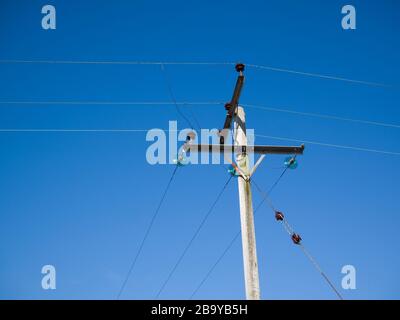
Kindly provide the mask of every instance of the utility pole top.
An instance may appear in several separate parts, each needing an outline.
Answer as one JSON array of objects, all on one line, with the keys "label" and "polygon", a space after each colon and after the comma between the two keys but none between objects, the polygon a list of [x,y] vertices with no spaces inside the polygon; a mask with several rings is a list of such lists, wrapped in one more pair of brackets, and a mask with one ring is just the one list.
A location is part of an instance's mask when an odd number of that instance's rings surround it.
[{"label": "utility pole top", "polygon": [[241,63],[237,63],[235,67],[236,71],[240,73],[242,73],[244,71],[245,67],[245,65]]},{"label": "utility pole top", "polygon": [[226,118],[222,130],[220,130],[220,144],[224,144],[227,136],[227,130],[231,129],[231,124],[234,116],[235,116],[239,101],[244,82],[244,77],[243,72],[245,68],[245,64],[239,63],[235,67],[236,71],[239,73],[231,101],[225,104],[225,108],[227,112]]}]

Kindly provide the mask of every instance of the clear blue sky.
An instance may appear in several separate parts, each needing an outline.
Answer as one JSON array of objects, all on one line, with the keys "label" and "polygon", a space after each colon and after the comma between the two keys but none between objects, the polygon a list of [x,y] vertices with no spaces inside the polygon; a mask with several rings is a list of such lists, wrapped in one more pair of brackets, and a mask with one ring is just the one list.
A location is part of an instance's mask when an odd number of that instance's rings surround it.
[{"label": "clear blue sky", "polygon": [[[341,8],[347,1],[36,1],[2,0],[0,4],[0,59],[187,61],[238,61],[396,85],[400,84],[399,3],[395,1],[350,1],[357,9],[357,31],[344,31],[341,27]],[[145,133],[54,133],[0,132],[0,298],[33,299],[115,299],[173,167],[147,165]],[[357,290],[340,292],[348,299],[400,299],[399,190],[399,156],[306,144],[306,152],[299,160],[299,167],[286,175],[271,196],[275,205],[282,210],[336,286],[340,287],[342,265],[351,264],[357,268]],[[171,101],[159,66],[0,64],[0,101]],[[188,166],[179,170],[122,297],[129,299],[152,299],[227,178],[223,166]],[[293,110],[399,124],[400,89],[385,88],[248,68],[242,103],[283,107]],[[173,106],[4,105],[0,106],[0,129],[136,129],[167,128],[169,120],[178,120],[180,129],[187,126]],[[257,241],[262,299],[335,299],[334,294],[275,220],[266,205],[256,216]],[[400,129],[248,109],[247,116],[248,126],[265,135],[399,152]],[[232,182],[161,296],[166,299],[187,299],[240,227],[236,180]],[[230,98],[236,75],[231,66],[165,66],[178,101],[225,101]],[[244,293],[241,244],[238,240],[195,297],[201,299],[243,299]],[[256,173],[257,183],[266,190],[279,175],[284,156],[269,156]],[[222,127],[225,112],[222,106],[191,106],[203,128]],[[48,32],[41,29],[41,7],[48,3],[57,6],[57,30]],[[57,290],[44,292],[41,287],[41,267],[50,263],[57,268]],[[259,144],[292,144],[272,139],[257,138]],[[261,197],[254,191],[254,204]],[[192,117],[187,106],[183,111]]]}]

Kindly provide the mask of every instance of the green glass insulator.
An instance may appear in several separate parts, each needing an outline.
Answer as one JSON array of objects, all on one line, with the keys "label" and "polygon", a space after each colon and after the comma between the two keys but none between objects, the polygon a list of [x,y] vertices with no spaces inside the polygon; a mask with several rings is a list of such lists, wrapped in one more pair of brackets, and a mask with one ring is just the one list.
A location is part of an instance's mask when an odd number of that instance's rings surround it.
[{"label": "green glass insulator", "polygon": [[174,164],[178,165],[179,166],[184,166],[188,164],[189,164],[189,160],[183,155],[180,155],[178,158],[173,160]]},{"label": "green glass insulator", "polygon": [[228,171],[228,173],[232,175],[233,176],[238,176],[238,174],[235,168],[231,165],[230,164]]},{"label": "green glass insulator", "polygon": [[298,167],[298,163],[296,159],[292,157],[287,157],[285,160],[284,165],[289,169],[296,169]]}]

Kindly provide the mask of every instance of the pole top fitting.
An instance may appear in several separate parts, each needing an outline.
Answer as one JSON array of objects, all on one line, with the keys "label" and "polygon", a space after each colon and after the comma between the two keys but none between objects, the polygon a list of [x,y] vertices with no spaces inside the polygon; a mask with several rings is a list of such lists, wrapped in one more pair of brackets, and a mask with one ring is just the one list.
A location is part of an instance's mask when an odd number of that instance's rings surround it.
[{"label": "pole top fitting", "polygon": [[236,71],[241,73],[242,72],[244,71],[245,67],[245,65],[241,63],[237,63],[235,67]]}]

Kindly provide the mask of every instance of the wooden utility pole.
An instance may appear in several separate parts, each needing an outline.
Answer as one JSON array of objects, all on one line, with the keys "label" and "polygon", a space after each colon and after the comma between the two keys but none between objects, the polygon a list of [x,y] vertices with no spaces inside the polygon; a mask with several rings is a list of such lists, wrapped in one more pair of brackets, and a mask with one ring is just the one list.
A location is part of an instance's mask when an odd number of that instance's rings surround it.
[{"label": "wooden utility pole", "polygon": [[[260,300],[260,291],[256,244],[251,187],[251,178],[262,161],[266,154],[279,154],[294,155],[303,154],[304,145],[298,146],[248,146],[245,121],[245,113],[243,108],[239,106],[239,100],[244,81],[243,71],[245,66],[242,64],[237,64],[235,68],[239,74],[236,83],[231,101],[224,106],[227,112],[223,128],[220,132],[220,144],[192,144],[194,133],[188,137],[184,147],[184,152],[219,152],[224,154],[224,158],[231,162],[234,174],[238,177],[238,181],[240,213],[242,242],[246,296],[248,300]],[[248,153],[262,154],[261,155],[254,167],[250,168]],[[233,145],[225,145],[227,138],[233,121],[234,122]],[[227,153],[236,155],[236,163],[231,161],[226,157]]]},{"label": "wooden utility pole", "polygon": [[[258,268],[256,245],[253,209],[251,188],[250,181],[239,175],[238,179],[238,183],[240,210],[241,230],[245,280],[246,298],[249,300],[260,300],[260,292]],[[247,148],[247,140],[245,124],[245,113],[242,107],[238,107],[236,117],[239,120],[234,122],[234,130],[235,144]],[[250,172],[248,154],[241,151],[236,154],[236,163],[245,176],[249,176]]]}]

